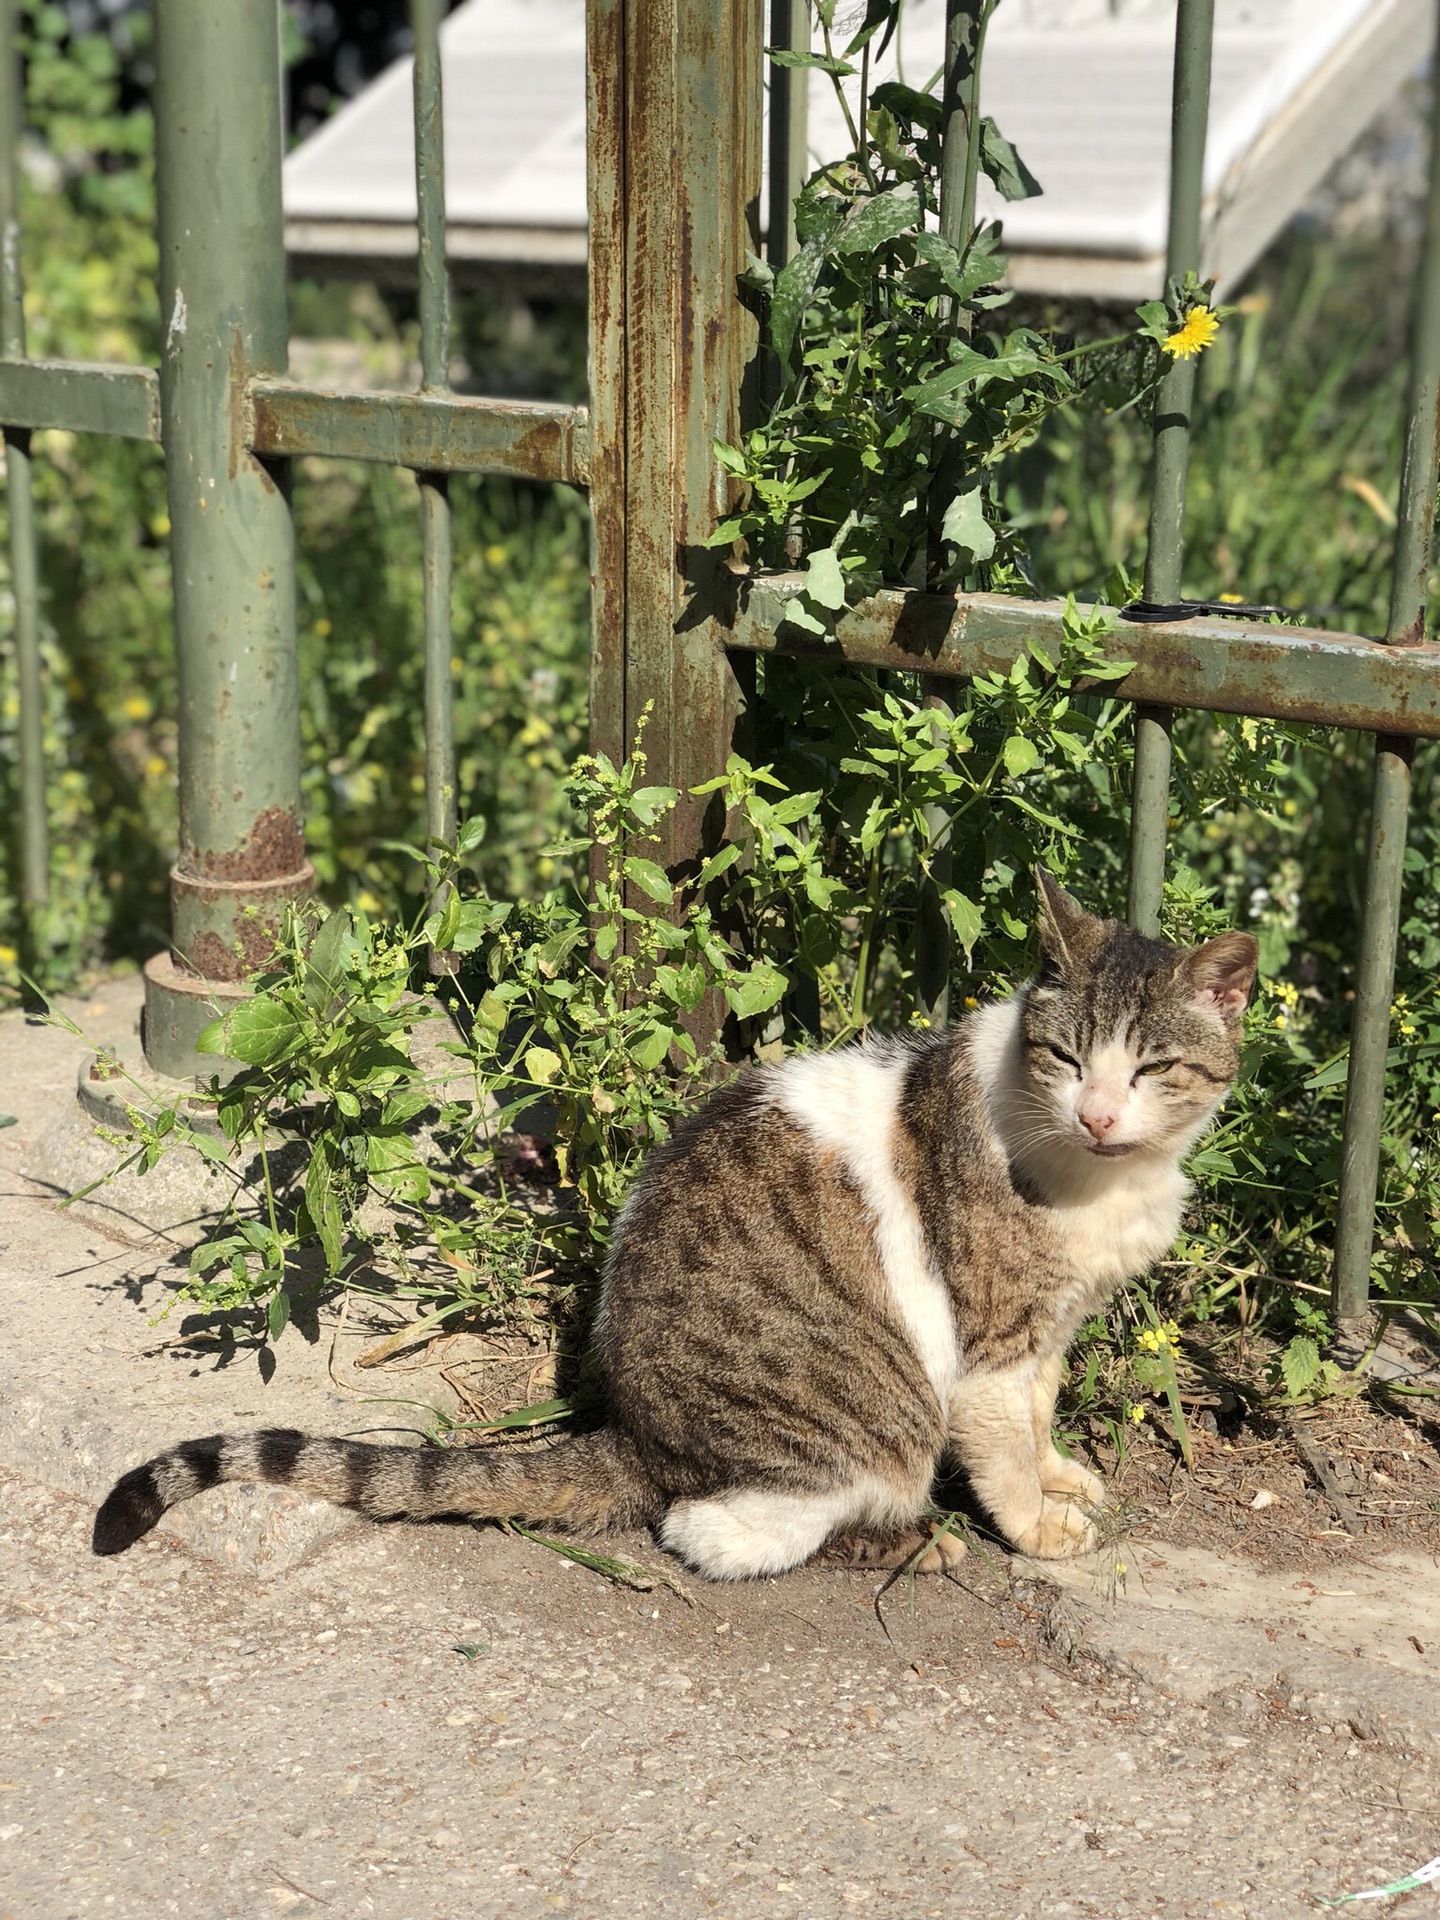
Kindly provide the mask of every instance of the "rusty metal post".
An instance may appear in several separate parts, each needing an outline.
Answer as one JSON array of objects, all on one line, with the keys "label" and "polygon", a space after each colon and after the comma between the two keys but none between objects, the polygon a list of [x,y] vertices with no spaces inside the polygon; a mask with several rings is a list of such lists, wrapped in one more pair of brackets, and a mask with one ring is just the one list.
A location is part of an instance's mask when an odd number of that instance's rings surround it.
[{"label": "rusty metal post", "polygon": [[[1367,1313],[1396,951],[1401,911],[1414,740],[1382,734],[1376,737],[1372,812],[1367,853],[1367,873],[1347,1081],[1332,1298],[1336,1320],[1354,1323]],[[1424,642],[1440,442],[1440,95],[1437,91],[1432,114],[1427,226],[1415,301],[1407,420],[1386,638],[1390,646],[1412,646]]]},{"label": "rusty metal post", "polygon": [[[1173,80],[1171,173],[1166,272],[1168,281],[1199,270],[1204,166],[1212,57],[1214,0],[1178,0]],[[1180,599],[1185,491],[1196,370],[1192,358],[1176,358],[1163,376],[1155,402],[1152,486],[1144,586],[1146,599],[1170,604]],[[1141,706],[1136,708],[1128,917],[1139,932],[1158,934],[1163,893],[1171,747],[1171,714],[1168,708]]]},{"label": "rusty metal post", "polygon": [[[985,35],[994,0],[947,0],[939,232],[958,251],[967,246],[974,224],[979,159],[980,75]],[[943,1025],[948,1018],[952,940],[941,897],[952,881],[953,857],[947,810],[939,806],[926,809],[927,826],[935,846],[928,874],[918,884],[914,952],[914,998],[917,1013],[932,1025]],[[939,527],[956,482],[947,429],[938,429],[933,439],[937,454],[929,503],[929,546],[932,566],[943,556]],[[943,740],[943,721],[950,716],[949,691],[944,681],[929,675],[922,677],[922,699],[936,715],[935,739]],[[970,314],[947,297],[937,303],[940,323],[968,333]]]},{"label": "rusty metal post", "polygon": [[293,538],[285,466],[263,462],[247,448],[246,385],[253,374],[284,375],[287,362],[286,274],[280,190],[281,76],[276,0],[155,0],[157,178],[163,339],[160,384],[173,564],[179,693],[180,833],[172,884],[174,958],[162,954],[146,966],[146,1051],[152,1067],[177,1076],[206,1068],[193,1043],[218,995],[234,995],[247,971],[268,957],[282,904],[307,894],[314,878],[302,844]]},{"label": "rusty metal post", "polygon": [[[592,685],[592,742],[613,755],[627,751],[642,711],[651,709],[645,737],[649,779],[686,788],[722,769],[741,700],[726,653],[720,556],[700,544],[728,505],[726,477],[713,456],[713,438],[733,439],[740,427],[742,383],[755,362],[757,330],[737,297],[737,278],[759,243],[761,0],[590,0],[593,478],[597,580]],[[666,823],[658,857],[672,870],[696,859],[704,833],[720,831],[720,804],[707,828],[704,802],[687,796]],[[619,213],[618,231],[598,224]]]},{"label": "rusty metal post", "polygon": [[[40,654],[37,543],[34,521],[29,430],[5,427],[4,436],[8,533],[18,702],[19,828],[22,963],[29,969],[37,965],[43,940],[38,918],[49,899],[49,854],[43,738],[43,680]],[[16,38],[18,0],[0,0],[0,361],[24,361],[26,350],[21,269],[16,151],[23,121],[20,68]]]},{"label": "rusty metal post", "polygon": [[[444,393],[449,391],[449,304],[446,265],[442,74],[438,33],[446,0],[412,0],[411,16],[415,41],[414,90],[415,159],[418,221],[418,279],[423,393]],[[447,475],[433,471],[417,474],[422,506],[425,762],[427,836],[453,845],[457,827],[457,812],[453,709],[451,589],[452,567],[452,527]],[[434,975],[454,973],[459,965],[454,954],[432,949],[428,966]],[[431,909],[443,906],[449,885],[435,890]]]}]

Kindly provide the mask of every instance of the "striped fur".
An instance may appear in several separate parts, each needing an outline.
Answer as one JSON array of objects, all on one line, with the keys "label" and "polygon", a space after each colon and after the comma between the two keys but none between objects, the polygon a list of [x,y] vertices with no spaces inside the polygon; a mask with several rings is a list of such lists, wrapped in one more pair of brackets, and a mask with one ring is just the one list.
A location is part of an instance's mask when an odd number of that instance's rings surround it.
[{"label": "striped fur", "polygon": [[216,1435],[184,1443],[122,1476],[96,1515],[92,1546],[100,1556],[123,1552],[153,1527],[168,1508],[225,1481],[270,1482],[359,1511],[372,1519],[466,1516],[557,1522],[583,1530],[640,1524],[655,1517],[653,1495],[621,1438],[608,1431],[566,1439],[553,1447],[481,1451],[384,1447],[348,1440],[311,1437],[292,1429],[271,1429],[243,1435]]},{"label": "striped fur", "polygon": [[689,1564],[717,1579],[782,1572],[831,1540],[897,1540],[922,1520],[937,1467],[954,1456],[1007,1537],[1024,1552],[1059,1556],[1091,1545],[1099,1481],[1053,1448],[1049,1429],[1066,1346],[1078,1323],[1170,1245],[1188,1188],[1177,1163],[1208,1120],[1235,1070],[1240,1018],[1256,964],[1253,938],[1227,933],[1195,950],[1176,949],[1088,915],[1042,875],[1041,962],[1033,983],[948,1033],[806,1055],[734,1078],[649,1157],[615,1228],[594,1341],[609,1401],[607,1427],[548,1446],[472,1451],[390,1448],[276,1432],[190,1441],[123,1477],[96,1517],[95,1551],[123,1552],[175,1502],[231,1479],[274,1481],[374,1516],[509,1516],[584,1529],[647,1523]]}]

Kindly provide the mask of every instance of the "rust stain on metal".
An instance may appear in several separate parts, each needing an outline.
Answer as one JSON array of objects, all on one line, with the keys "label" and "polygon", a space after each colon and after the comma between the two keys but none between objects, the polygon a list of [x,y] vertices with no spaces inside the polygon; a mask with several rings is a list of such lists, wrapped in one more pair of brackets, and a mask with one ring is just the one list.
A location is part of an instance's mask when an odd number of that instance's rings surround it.
[{"label": "rust stain on metal", "polygon": [[202,887],[207,880],[226,882],[259,882],[281,880],[294,875],[305,865],[303,839],[297,818],[285,808],[273,807],[260,813],[242,844],[232,851],[195,853],[188,862],[192,882]]},{"label": "rust stain on metal", "polygon": [[245,419],[245,358],[243,332],[237,323],[232,329],[231,343],[227,355],[227,404],[228,410],[227,469],[228,477],[232,482],[236,479],[242,456],[246,450]]},{"label": "rust stain on metal", "polygon": [[234,940],[229,946],[217,933],[206,931],[194,937],[192,954],[186,956],[185,964],[203,979],[219,981],[238,981],[264,968],[274,955],[278,936],[277,923],[260,915],[247,915],[237,921]]}]

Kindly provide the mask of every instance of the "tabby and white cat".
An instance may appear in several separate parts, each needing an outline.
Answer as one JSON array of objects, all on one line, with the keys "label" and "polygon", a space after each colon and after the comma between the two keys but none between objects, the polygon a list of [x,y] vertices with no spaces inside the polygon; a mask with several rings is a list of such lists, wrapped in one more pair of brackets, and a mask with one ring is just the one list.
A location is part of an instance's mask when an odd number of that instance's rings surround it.
[{"label": "tabby and white cat", "polygon": [[191,1440],[123,1476],[98,1512],[94,1551],[123,1552],[174,1503],[224,1480],[275,1481],[376,1516],[487,1515],[589,1528],[648,1524],[686,1564],[716,1579],[778,1574],[840,1536],[865,1547],[906,1537],[925,1513],[936,1471],[951,1453],[1005,1536],[1025,1554],[1056,1557],[1092,1548],[1102,1482],[1052,1445],[1050,1426],[1067,1341],[1123,1280],[1139,1275],[1172,1243],[1188,1185],[1177,1164],[1209,1120],[1236,1069],[1238,1035],[1257,960],[1253,937],[1230,931],[1194,949],[1176,948],[1088,914],[1041,873],[1040,962],[1034,981],[943,1034],[811,1053],[735,1077],[649,1157],[615,1231],[594,1342],[607,1387],[608,1424],[547,1447],[485,1451],[391,1448],[282,1430]]}]

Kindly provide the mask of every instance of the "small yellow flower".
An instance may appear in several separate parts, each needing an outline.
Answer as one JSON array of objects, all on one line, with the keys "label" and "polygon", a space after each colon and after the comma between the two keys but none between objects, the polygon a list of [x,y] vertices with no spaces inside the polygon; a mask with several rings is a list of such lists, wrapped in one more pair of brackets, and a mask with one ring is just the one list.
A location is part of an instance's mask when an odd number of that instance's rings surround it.
[{"label": "small yellow flower", "polygon": [[1131,1406],[1129,1413],[1129,1418],[1132,1423],[1137,1425],[1143,1423],[1146,1417],[1146,1411],[1143,1405],[1136,1404]]},{"label": "small yellow flower", "polygon": [[332,631],[332,624],[328,618],[321,616],[314,621],[313,632],[320,638],[328,637]]},{"label": "small yellow flower", "polygon": [[7,944],[0,944],[0,966],[14,966],[18,959],[17,949]]},{"label": "small yellow flower", "polygon": [[143,721],[149,718],[152,710],[150,701],[142,695],[132,695],[122,702],[121,711],[125,718],[132,721]]},{"label": "small yellow flower", "polygon": [[493,569],[501,568],[507,560],[507,548],[497,543],[488,545],[484,550],[484,559],[487,566]]},{"label": "small yellow flower", "polygon": [[964,999],[963,1003],[966,1010],[974,1010],[978,1008],[979,1003],[977,997],[972,995],[966,995]]},{"label": "small yellow flower", "polygon": [[145,761],[144,772],[146,777],[153,780],[158,779],[168,774],[170,770],[168,762],[162,757],[158,755],[152,755]]},{"label": "small yellow flower", "polygon": [[171,524],[168,514],[162,512],[153,516],[149,523],[149,529],[153,537],[157,539],[162,539],[168,536],[171,530]]},{"label": "small yellow flower", "polygon": [[1196,356],[1213,341],[1219,329],[1219,321],[1209,307],[1197,306],[1188,310],[1180,327],[1166,337],[1162,344],[1165,350],[1176,358],[1187,358]]}]

